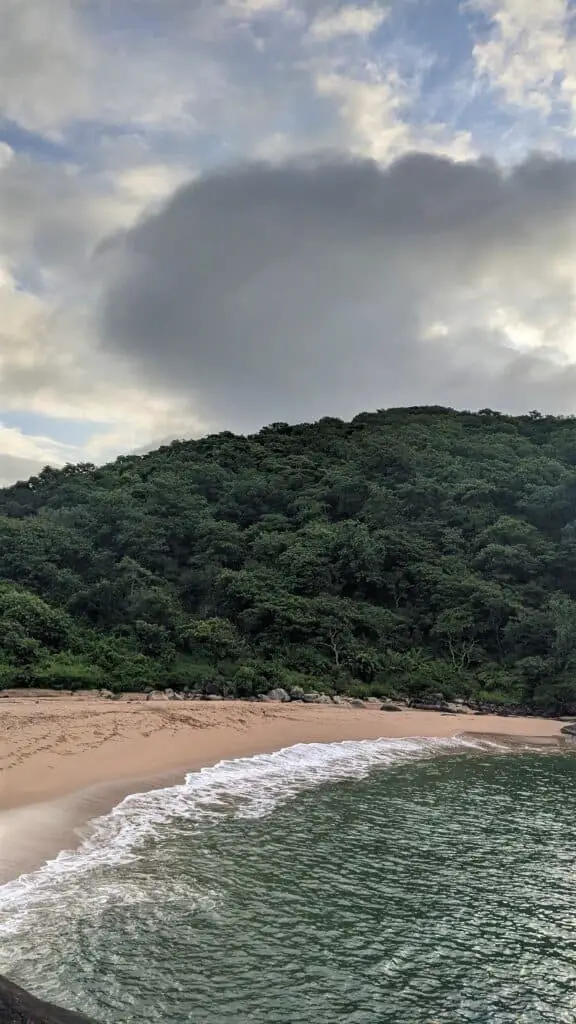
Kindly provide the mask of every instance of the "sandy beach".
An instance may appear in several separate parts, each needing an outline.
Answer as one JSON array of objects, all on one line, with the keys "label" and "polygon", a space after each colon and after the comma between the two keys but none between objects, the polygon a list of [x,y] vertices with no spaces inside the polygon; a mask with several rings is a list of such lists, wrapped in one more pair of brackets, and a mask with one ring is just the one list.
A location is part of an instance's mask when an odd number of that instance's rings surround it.
[{"label": "sandy beach", "polygon": [[378,705],[364,707],[228,702],[155,702],[64,697],[54,698],[4,697],[0,702],[0,881],[30,867],[78,839],[75,831],[82,823],[107,810],[131,792],[141,791],[180,780],[186,772],[227,759],[269,752],[294,744],[398,737],[448,737],[466,732],[553,742],[560,736],[561,723],[551,720],[446,714],[409,710],[392,713],[380,712]]}]

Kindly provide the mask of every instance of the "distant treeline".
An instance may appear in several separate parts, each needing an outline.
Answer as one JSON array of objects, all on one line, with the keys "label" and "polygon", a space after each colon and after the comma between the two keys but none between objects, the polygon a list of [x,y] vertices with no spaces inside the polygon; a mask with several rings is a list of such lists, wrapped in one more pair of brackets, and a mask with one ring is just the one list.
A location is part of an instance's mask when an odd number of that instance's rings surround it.
[{"label": "distant treeline", "polygon": [[367,695],[434,693],[560,709],[576,703],[576,420],[532,413],[518,418],[487,410],[474,414],[435,407],[417,407],[359,414],[349,423],[333,418],[296,426],[278,422],[249,437],[223,433],[195,441],[175,442],[147,455],[123,457],[100,469],[86,464],[42,471],[39,476],[0,491],[0,685],[129,690],[166,686],[254,696],[276,685]]}]

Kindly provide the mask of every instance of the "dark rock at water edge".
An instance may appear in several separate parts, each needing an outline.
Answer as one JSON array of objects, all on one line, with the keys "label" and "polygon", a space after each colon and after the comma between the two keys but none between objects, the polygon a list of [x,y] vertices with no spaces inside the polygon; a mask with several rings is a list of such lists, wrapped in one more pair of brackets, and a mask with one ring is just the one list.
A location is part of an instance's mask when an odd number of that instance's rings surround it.
[{"label": "dark rock at water edge", "polygon": [[576,722],[574,722],[569,724],[562,727],[561,732],[564,735],[571,736],[576,738]]},{"label": "dark rock at water edge", "polygon": [[61,1008],[36,998],[6,978],[0,976],[0,1024],[96,1024],[93,1020],[81,1014]]}]

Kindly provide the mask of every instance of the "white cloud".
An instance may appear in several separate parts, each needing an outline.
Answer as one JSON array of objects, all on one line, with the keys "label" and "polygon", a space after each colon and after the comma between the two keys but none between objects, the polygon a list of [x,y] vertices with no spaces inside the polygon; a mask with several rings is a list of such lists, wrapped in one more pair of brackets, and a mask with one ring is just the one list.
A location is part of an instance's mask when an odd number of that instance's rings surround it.
[{"label": "white cloud", "polygon": [[227,7],[229,11],[235,15],[252,16],[260,15],[266,13],[282,12],[289,8],[289,0],[227,0]]},{"label": "white cloud", "polygon": [[162,200],[171,194],[182,184],[193,179],[195,175],[191,168],[180,166],[157,163],[132,167],[120,172],[115,178],[114,184],[116,188],[135,204],[139,211],[151,204]]},{"label": "white cloud", "polygon": [[[39,163],[17,154],[0,169],[0,407],[6,410],[27,410],[43,416],[102,423],[102,428],[75,457],[97,459],[136,447],[142,440],[174,432],[191,433],[202,428],[186,404],[160,392],[151,395],[149,387],[138,382],[130,368],[98,351],[92,332],[89,311],[97,279],[91,255],[102,238],[134,223],[145,208],[152,208],[189,175],[185,167],[141,163],[108,172],[82,173],[79,168]],[[41,460],[57,464],[59,448],[43,449]],[[13,443],[9,459],[28,457],[23,450],[16,452]],[[28,475],[39,467],[30,465]],[[29,456],[40,459],[39,451]]]},{"label": "white cloud", "polygon": [[487,37],[476,42],[472,51],[478,73],[501,91],[508,102],[518,107],[531,109],[546,117],[565,105],[575,112],[576,96],[576,49],[570,26],[571,13],[569,0],[541,0],[537,3],[531,3],[526,0],[472,0],[469,6],[490,20],[490,31]]},{"label": "white cloud", "polygon": [[411,125],[404,115],[409,105],[409,95],[406,85],[395,72],[390,71],[385,77],[375,68],[372,76],[361,79],[333,72],[319,72],[315,83],[321,96],[334,98],[339,105],[341,117],[348,130],[347,148],[356,154],[370,157],[385,164],[410,150],[417,150],[450,156],[455,159],[464,160],[475,156],[469,132],[453,132],[444,124]]},{"label": "white cloud", "polygon": [[86,115],[90,108],[90,78],[96,71],[97,51],[80,23],[75,4],[69,0],[53,0],[49,3],[39,3],[35,0],[2,0],[2,28],[0,32],[0,110],[4,116],[21,124],[28,129],[51,132],[64,122]]},{"label": "white cloud", "polygon": [[14,427],[7,427],[0,422],[0,486],[6,486],[18,479],[26,479],[36,474],[46,465],[58,467],[70,462],[82,461],[82,450],[76,446],[60,444],[49,437],[29,435]]},{"label": "white cloud", "polygon": [[347,4],[337,9],[324,8],[317,13],[309,26],[308,37],[314,41],[324,42],[348,35],[357,35],[365,38],[375,31],[384,21],[389,13],[382,4],[367,7],[354,4]]}]

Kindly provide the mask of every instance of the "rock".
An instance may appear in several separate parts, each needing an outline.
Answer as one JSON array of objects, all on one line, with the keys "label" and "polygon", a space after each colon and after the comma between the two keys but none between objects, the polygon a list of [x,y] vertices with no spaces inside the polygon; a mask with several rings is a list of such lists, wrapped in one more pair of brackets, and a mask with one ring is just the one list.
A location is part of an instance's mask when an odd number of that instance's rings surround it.
[{"label": "rock", "polygon": [[146,700],[151,701],[166,701],[171,700],[169,696],[166,692],[158,691],[152,691],[146,695]]},{"label": "rock", "polygon": [[317,699],[316,703],[327,704],[332,704],[332,701],[329,695],[323,693],[319,693]]},{"label": "rock", "polygon": [[305,692],[303,694],[302,700],[307,703],[318,703],[320,695],[315,691],[311,691]]},{"label": "rock", "polygon": [[347,701],[342,697],[338,695],[334,695],[331,699],[333,704],[340,705],[346,705]]},{"label": "rock", "polygon": [[171,700],[175,699],[175,693],[173,689],[171,688],[166,688],[165,693],[167,697]]},{"label": "rock", "polygon": [[381,704],[380,709],[381,711],[394,712],[400,712],[405,710],[404,706],[390,700]]},{"label": "rock", "polygon": [[112,691],[105,689],[103,689],[98,692],[101,699],[115,699],[115,695]]},{"label": "rock", "polygon": [[365,708],[366,706],[365,702],[362,700],[358,698],[352,698],[349,703],[353,707],[361,708]]},{"label": "rock", "polygon": [[261,702],[273,702],[274,699],[267,694],[261,694],[259,695],[258,696],[258,701]]},{"label": "rock", "polygon": [[472,714],[473,712],[471,708],[463,702],[459,701],[454,701],[452,702],[448,702],[446,706],[445,711],[449,713],[460,714]]},{"label": "rock", "polygon": [[304,700],[305,692],[303,688],[299,686],[293,686],[290,691],[290,700],[295,701],[300,701]]},{"label": "rock", "polygon": [[449,706],[447,702],[443,699],[440,701],[429,699],[423,699],[419,700],[417,699],[410,702],[410,708],[418,710],[422,710],[438,712],[446,712]]},{"label": "rock", "polygon": [[371,697],[366,698],[366,702],[367,704],[380,705],[381,703],[381,698],[371,696]]},{"label": "rock", "polygon": [[209,694],[206,694],[204,697],[205,700],[212,701],[222,701],[223,699],[222,695],[218,694],[214,694],[213,693]]},{"label": "rock", "polygon": [[271,701],[280,702],[286,702],[290,700],[290,697],[286,690],[280,687],[272,689],[268,692],[267,696]]},{"label": "rock", "polygon": [[208,681],[203,684],[202,688],[204,695],[219,695],[220,691],[220,687],[218,683],[213,681]]},{"label": "rock", "polygon": [[38,999],[4,977],[0,976],[0,1024],[95,1024],[91,1019],[82,1014],[61,1008],[47,1002]]},{"label": "rock", "polygon": [[572,723],[562,727],[561,732],[562,734],[570,736],[576,736],[576,723]]}]

